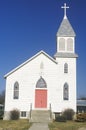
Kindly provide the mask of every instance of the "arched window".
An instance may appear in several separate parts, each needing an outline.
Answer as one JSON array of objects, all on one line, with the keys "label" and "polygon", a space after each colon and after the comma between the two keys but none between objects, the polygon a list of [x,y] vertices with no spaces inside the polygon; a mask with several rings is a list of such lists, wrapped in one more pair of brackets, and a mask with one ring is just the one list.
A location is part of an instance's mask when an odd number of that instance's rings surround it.
[{"label": "arched window", "polygon": [[59,41],[59,50],[61,51],[65,51],[65,39],[64,38],[60,38]]},{"label": "arched window", "polygon": [[47,88],[47,86],[45,81],[41,76],[40,79],[37,81],[36,88]]},{"label": "arched window", "polygon": [[64,73],[68,73],[68,64],[66,62],[64,65]]},{"label": "arched window", "polygon": [[14,99],[19,99],[19,84],[20,83],[16,82],[14,84]]},{"label": "arched window", "polygon": [[67,41],[67,51],[73,51],[73,39],[72,38],[68,38]]},{"label": "arched window", "polygon": [[69,87],[67,83],[65,83],[63,87],[63,99],[65,100],[69,100]]}]

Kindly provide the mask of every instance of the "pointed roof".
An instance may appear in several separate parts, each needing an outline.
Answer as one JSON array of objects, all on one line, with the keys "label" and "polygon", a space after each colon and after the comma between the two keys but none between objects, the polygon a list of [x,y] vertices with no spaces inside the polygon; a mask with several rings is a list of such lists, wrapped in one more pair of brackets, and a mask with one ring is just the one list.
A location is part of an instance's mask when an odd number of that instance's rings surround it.
[{"label": "pointed roof", "polygon": [[67,4],[65,3],[64,2],[64,6],[60,7],[64,9],[64,17],[58,30],[57,35],[58,36],[75,36],[75,33],[67,17],[66,12],[66,10],[70,7],[65,5]]},{"label": "pointed roof", "polygon": [[57,35],[58,36],[75,36],[76,35],[67,17],[65,18],[63,18],[62,22],[58,30]]},{"label": "pointed roof", "polygon": [[4,74],[4,78],[7,78],[8,76],[16,71],[28,63],[33,60],[37,57],[42,54],[46,56],[48,58],[53,62],[56,64],[57,64],[57,61],[53,58],[47,54],[47,53],[42,50],[35,55],[20,65],[5,75]]}]

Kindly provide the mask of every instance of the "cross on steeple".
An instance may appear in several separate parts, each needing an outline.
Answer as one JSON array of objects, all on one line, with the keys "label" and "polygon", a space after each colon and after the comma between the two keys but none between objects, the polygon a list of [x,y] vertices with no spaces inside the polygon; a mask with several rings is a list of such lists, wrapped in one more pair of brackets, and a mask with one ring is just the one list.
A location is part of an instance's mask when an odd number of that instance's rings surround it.
[{"label": "cross on steeple", "polygon": [[64,19],[68,18],[67,17],[66,14],[66,10],[70,7],[65,5],[67,4],[65,3],[64,2],[64,6],[60,7],[64,9]]}]

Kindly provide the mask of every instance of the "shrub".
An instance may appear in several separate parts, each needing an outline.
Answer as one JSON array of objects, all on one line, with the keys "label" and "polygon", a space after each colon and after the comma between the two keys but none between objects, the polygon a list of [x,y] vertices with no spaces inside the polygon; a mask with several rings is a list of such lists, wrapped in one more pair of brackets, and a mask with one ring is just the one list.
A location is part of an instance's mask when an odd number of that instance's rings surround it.
[{"label": "shrub", "polygon": [[18,120],[20,115],[20,114],[19,110],[15,109],[11,111],[10,112],[10,119],[13,120]]},{"label": "shrub", "polygon": [[68,120],[73,120],[74,112],[74,110],[72,109],[67,109],[63,111],[62,115]]},{"label": "shrub", "polygon": [[56,117],[55,121],[60,122],[66,122],[66,118],[64,116],[60,116],[60,115]]},{"label": "shrub", "polygon": [[81,114],[77,114],[76,117],[77,118],[76,121],[78,122],[82,122],[86,121],[86,113],[79,113]]},{"label": "shrub", "polygon": [[4,110],[0,111],[0,119],[4,119],[3,118],[4,111],[2,111]]}]

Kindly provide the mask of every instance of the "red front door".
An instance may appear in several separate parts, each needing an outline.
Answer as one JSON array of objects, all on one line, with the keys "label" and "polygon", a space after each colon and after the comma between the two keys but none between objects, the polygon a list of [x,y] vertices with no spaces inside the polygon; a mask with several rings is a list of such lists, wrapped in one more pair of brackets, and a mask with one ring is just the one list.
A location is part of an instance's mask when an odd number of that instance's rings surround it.
[{"label": "red front door", "polygon": [[47,108],[47,90],[41,90],[37,89],[36,91],[35,89],[35,108]]}]

